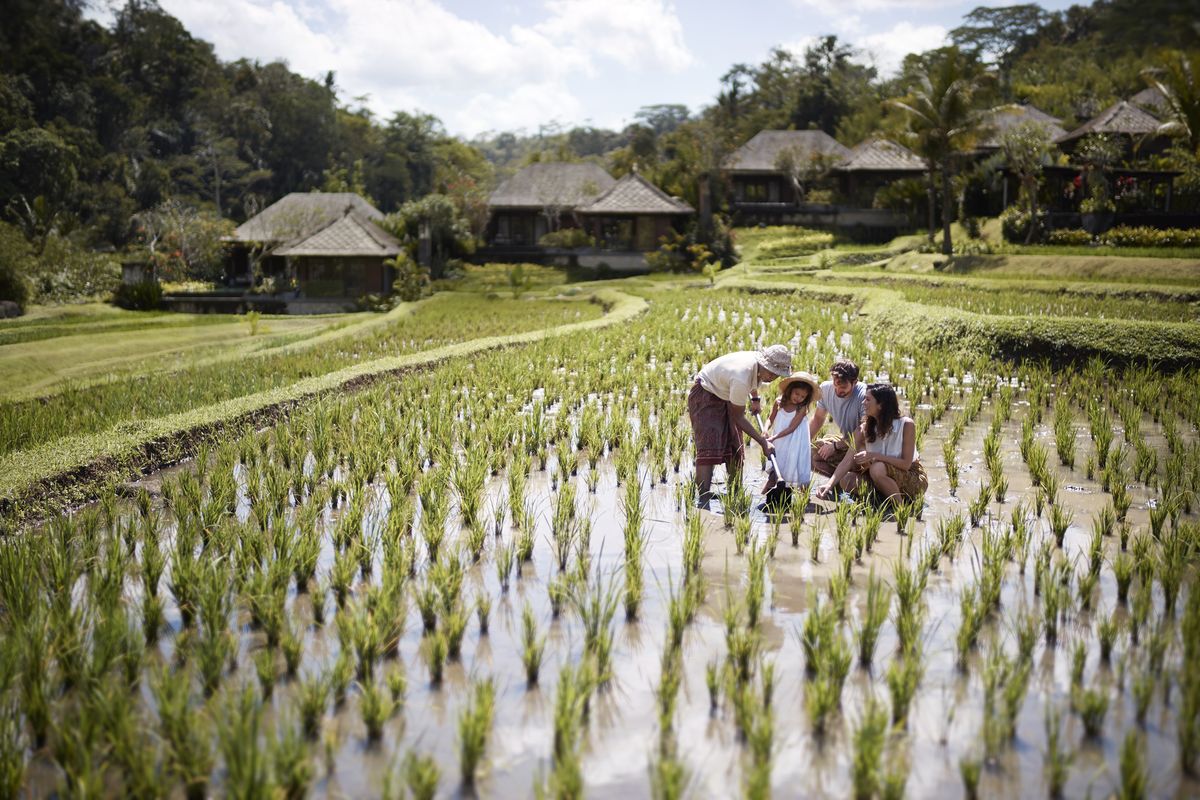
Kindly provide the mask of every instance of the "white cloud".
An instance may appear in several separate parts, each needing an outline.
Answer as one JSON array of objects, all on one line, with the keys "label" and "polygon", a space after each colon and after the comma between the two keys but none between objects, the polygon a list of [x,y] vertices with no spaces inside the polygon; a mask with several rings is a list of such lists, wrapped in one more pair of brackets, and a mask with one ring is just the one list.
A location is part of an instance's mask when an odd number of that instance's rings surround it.
[{"label": "white cloud", "polygon": [[662,67],[674,72],[684,69],[692,63],[693,59],[684,42],[682,26],[674,7],[659,0],[547,0],[546,4],[552,16],[535,27],[550,37],[586,47],[631,69]]},{"label": "white cloud", "polygon": [[905,56],[910,53],[920,53],[943,46],[946,42],[948,32],[946,28],[937,24],[915,26],[908,22],[901,22],[888,31],[867,35],[860,37],[859,44],[865,56],[865,61],[874,65],[882,76],[892,75],[898,70]]},{"label": "white cloud", "polygon": [[917,10],[926,11],[956,7],[962,4],[962,0],[843,0],[833,5],[824,0],[792,0],[793,4],[802,8],[817,10],[828,16],[839,16],[846,13],[904,11]]},{"label": "white cloud", "polygon": [[439,115],[452,131],[469,134],[579,115],[583,105],[567,87],[572,76],[593,76],[615,65],[637,74],[658,70],[679,72],[693,63],[675,7],[665,0],[545,0],[538,19],[496,33],[481,23],[454,13],[435,0],[322,0],[160,0],[165,10],[179,18],[192,34],[212,42],[223,59],[286,60],[296,72],[317,79],[332,69],[347,97],[369,95],[368,106],[384,118],[397,110],[418,108]]}]

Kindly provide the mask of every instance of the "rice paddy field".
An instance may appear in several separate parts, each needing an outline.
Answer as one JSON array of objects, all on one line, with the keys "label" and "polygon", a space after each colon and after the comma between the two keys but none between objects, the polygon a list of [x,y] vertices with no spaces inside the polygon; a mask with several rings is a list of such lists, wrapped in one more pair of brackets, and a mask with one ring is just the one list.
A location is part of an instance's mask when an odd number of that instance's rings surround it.
[{"label": "rice paddy field", "polygon": [[[624,281],[608,287],[645,301],[647,311],[603,327],[606,307],[545,293],[530,300],[436,295],[424,311],[338,344],[362,357],[591,320],[597,325],[447,359],[291,406],[268,424],[231,425],[194,436],[185,461],[105,486],[87,504],[6,521],[0,548],[0,796],[769,797],[1191,797],[1200,793],[1200,515],[1200,406],[1196,357],[1166,369],[1136,358],[1014,358],[1001,350],[913,339],[854,298],[870,275],[800,274],[747,283],[737,269],[718,281]],[[839,355],[857,360],[867,381],[890,380],[914,419],[928,494],[888,515],[865,497],[805,505],[785,521],[755,511],[764,474],[753,447],[743,476],[719,476],[720,513],[695,511],[686,395],[697,368],[717,354],[775,343],[790,344],[797,368],[824,374]],[[55,445],[55,430],[95,430],[242,390],[207,373],[124,378],[1,408],[8,451]],[[1112,319],[1175,331],[1193,325],[1200,260],[1168,292],[1126,303],[1074,289],[1060,297],[914,278],[901,295],[906,303],[972,312],[978,325],[1042,314],[1091,326]],[[249,383],[329,368],[333,354],[311,352],[246,361]]]}]

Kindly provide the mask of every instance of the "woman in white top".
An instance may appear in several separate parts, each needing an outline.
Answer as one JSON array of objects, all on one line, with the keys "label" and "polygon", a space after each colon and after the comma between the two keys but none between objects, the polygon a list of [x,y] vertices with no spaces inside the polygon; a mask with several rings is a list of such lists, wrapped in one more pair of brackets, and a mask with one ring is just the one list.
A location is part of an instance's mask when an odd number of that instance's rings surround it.
[{"label": "woman in white top", "polygon": [[847,491],[853,491],[864,481],[868,482],[877,493],[887,500],[910,500],[923,495],[929,485],[915,446],[915,424],[911,418],[902,415],[894,388],[888,384],[876,383],[868,385],[865,397],[863,422],[855,433],[855,452],[852,466],[842,463],[830,479],[826,489],[838,486]]}]

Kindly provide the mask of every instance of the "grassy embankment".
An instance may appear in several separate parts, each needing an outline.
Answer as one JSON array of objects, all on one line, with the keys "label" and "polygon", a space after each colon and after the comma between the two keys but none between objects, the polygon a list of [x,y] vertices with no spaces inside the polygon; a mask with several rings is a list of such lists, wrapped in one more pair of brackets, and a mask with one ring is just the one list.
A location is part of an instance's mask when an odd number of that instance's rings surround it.
[{"label": "grassy embankment", "polygon": [[[724,286],[754,291],[795,291],[819,301],[849,302],[864,316],[873,335],[917,349],[948,347],[1002,358],[1023,359],[1079,360],[1096,356],[1119,363],[1153,363],[1169,368],[1200,364],[1200,328],[1195,323],[1200,295],[1200,260],[1110,256],[984,255],[947,257],[909,252],[886,255],[912,243],[906,238],[883,247],[884,258],[869,264],[854,263],[863,259],[809,256],[810,268],[783,274],[770,272],[771,259],[757,263],[751,258],[721,281]],[[751,232],[749,254],[776,253],[783,246],[798,246],[798,239],[768,229]],[[825,268],[814,262],[840,260],[851,263]]]},{"label": "grassy embankment", "polygon": [[[578,331],[602,327],[630,319],[645,310],[645,301],[608,290],[599,290],[593,303],[544,299],[507,301],[439,294],[424,304],[439,310],[442,337],[426,336],[402,344],[403,327],[375,332],[375,349],[354,340],[320,353],[305,351],[270,357],[285,360],[239,362],[237,373],[253,377],[257,374],[266,387],[247,392],[208,395],[204,377],[186,372],[173,376],[138,378],[139,383],[156,385],[153,395],[169,411],[109,420],[80,429],[73,414],[87,405],[87,394],[21,404],[21,410],[52,407],[43,438],[20,449],[9,448],[0,459],[0,515],[19,517],[33,515],[91,497],[103,486],[187,456],[201,439],[211,439],[223,432],[273,418],[295,405],[323,394],[362,386],[383,376],[424,368],[448,359]],[[128,414],[135,409],[120,396],[131,387],[105,383],[90,391],[116,392],[106,406]],[[272,379],[271,365],[294,368],[286,380]],[[491,310],[490,318],[470,318],[476,304]],[[12,404],[0,408],[0,413],[12,413]],[[20,431],[19,422],[11,422],[9,430]]]}]

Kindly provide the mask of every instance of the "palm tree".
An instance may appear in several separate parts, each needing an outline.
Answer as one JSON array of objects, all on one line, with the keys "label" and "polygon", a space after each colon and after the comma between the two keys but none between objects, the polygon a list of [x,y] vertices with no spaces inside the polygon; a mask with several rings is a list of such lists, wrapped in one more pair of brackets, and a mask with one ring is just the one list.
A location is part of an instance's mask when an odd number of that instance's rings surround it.
[{"label": "palm tree", "polygon": [[1159,133],[1185,138],[1191,153],[1196,153],[1200,146],[1200,52],[1189,55],[1179,51],[1167,51],[1164,55],[1162,69],[1147,69],[1142,74],[1149,85],[1157,89],[1164,97],[1171,118],[1160,126]]},{"label": "palm tree", "polygon": [[970,148],[982,131],[978,106],[991,77],[976,70],[957,48],[951,47],[940,53],[938,59],[915,73],[910,95],[888,103],[907,115],[907,136],[915,152],[927,162],[930,211],[930,242],[933,238],[933,210],[936,199],[935,174],[940,173],[941,183],[943,238],[942,250],[947,256],[952,253],[950,202],[952,197],[951,178],[955,157]]}]

